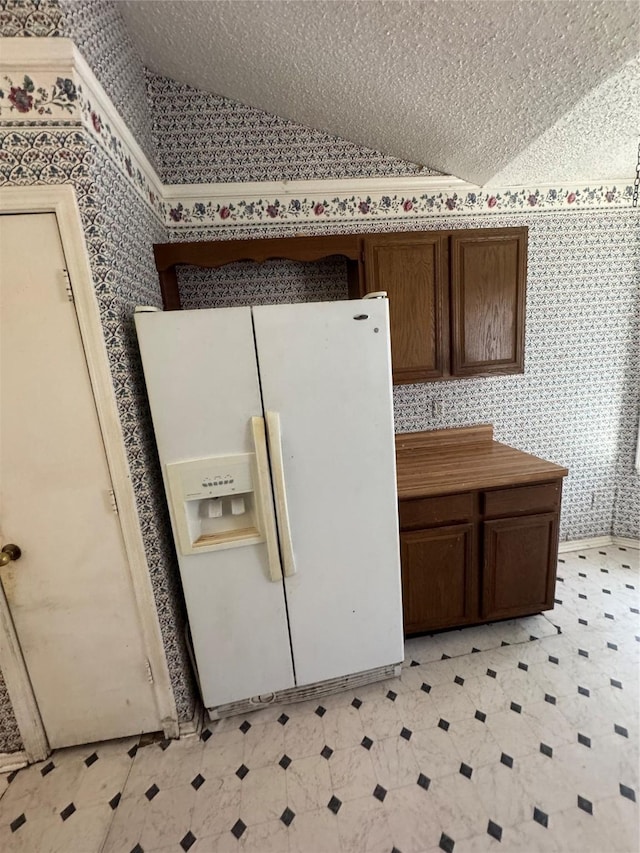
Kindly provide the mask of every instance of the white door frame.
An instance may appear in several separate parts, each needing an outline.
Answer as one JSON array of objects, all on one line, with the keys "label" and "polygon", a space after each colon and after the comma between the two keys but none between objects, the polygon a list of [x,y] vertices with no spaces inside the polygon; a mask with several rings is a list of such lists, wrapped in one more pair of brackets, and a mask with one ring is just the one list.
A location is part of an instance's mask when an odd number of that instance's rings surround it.
[{"label": "white door frame", "polygon": [[[75,191],[71,185],[3,187],[0,192],[0,214],[55,213],[59,230],[104,445],[117,506],[135,602],[140,622],[144,647],[151,669],[152,685],[157,705],[159,726],[167,737],[179,737],[177,713],[144,547],[104,338]],[[50,752],[45,732],[4,594],[0,585],[0,664],[23,742],[26,758],[30,761],[41,760]]]}]

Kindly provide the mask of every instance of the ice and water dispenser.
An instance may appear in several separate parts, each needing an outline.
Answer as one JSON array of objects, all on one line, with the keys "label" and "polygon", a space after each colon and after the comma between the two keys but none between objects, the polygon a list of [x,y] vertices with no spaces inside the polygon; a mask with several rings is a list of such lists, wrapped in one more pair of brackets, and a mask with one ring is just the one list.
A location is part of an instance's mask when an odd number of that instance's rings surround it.
[{"label": "ice and water dispenser", "polygon": [[167,464],[167,472],[180,549],[183,554],[193,554],[219,549],[253,544],[263,541],[256,491],[256,472],[255,453],[246,453]]}]

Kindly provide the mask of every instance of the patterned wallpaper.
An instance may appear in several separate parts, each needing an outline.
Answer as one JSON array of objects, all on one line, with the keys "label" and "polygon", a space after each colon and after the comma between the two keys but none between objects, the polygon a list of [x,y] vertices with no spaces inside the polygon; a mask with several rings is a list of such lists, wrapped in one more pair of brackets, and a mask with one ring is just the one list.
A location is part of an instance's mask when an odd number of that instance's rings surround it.
[{"label": "patterned wallpaper", "polygon": [[204,92],[148,72],[147,77],[159,171],[164,183],[195,183],[303,180],[334,178],[422,175],[441,174],[420,165],[410,164],[371,150],[359,147],[338,137],[294,123],[238,102]]},{"label": "patterned wallpaper", "polygon": [[[625,536],[638,535],[638,477],[631,473],[640,398],[637,333],[640,257],[636,210],[467,217],[419,223],[423,229],[529,225],[526,358],[525,374],[395,387],[396,431],[410,431],[492,421],[497,439],[569,467],[571,472],[564,485],[561,539],[576,539],[614,533]],[[298,300],[346,298],[346,273],[340,261],[327,262],[312,272],[300,264],[272,261],[264,265],[236,264],[213,271],[184,267],[179,279],[185,307],[226,306],[257,301],[271,303]],[[362,223],[341,225],[334,223],[304,229],[305,233],[345,232],[363,228]],[[410,230],[417,226],[405,221],[370,224],[367,230]],[[205,239],[206,229],[189,229],[171,234],[172,239]],[[241,237],[259,236],[261,229],[241,229]],[[433,402],[442,404],[442,416],[433,416]],[[269,234],[292,232],[270,227]],[[625,471],[624,488],[619,479]]]}]

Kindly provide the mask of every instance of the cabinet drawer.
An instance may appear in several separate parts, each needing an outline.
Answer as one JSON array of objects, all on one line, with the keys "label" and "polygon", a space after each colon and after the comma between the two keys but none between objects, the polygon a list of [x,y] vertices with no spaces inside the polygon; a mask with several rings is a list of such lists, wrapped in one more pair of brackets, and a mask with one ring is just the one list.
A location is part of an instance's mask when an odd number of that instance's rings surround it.
[{"label": "cabinet drawer", "polygon": [[465,493],[411,500],[404,500],[399,502],[399,514],[400,528],[404,530],[422,528],[443,523],[467,521],[472,518],[474,509],[474,493]]},{"label": "cabinet drawer", "polygon": [[561,479],[554,482],[491,491],[483,493],[483,512],[486,517],[492,517],[507,516],[522,513],[532,513],[558,510],[560,504],[561,490]]}]

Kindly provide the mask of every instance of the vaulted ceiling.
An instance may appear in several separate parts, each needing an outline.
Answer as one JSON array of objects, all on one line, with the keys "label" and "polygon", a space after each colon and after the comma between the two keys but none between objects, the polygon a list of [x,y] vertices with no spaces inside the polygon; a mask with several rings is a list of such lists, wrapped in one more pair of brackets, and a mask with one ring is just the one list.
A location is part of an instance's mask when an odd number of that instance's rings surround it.
[{"label": "vaulted ceiling", "polygon": [[144,63],[155,72],[408,161],[423,164],[479,185],[623,178],[635,174],[640,117],[640,6],[633,0],[373,0],[127,0],[119,5]]}]

